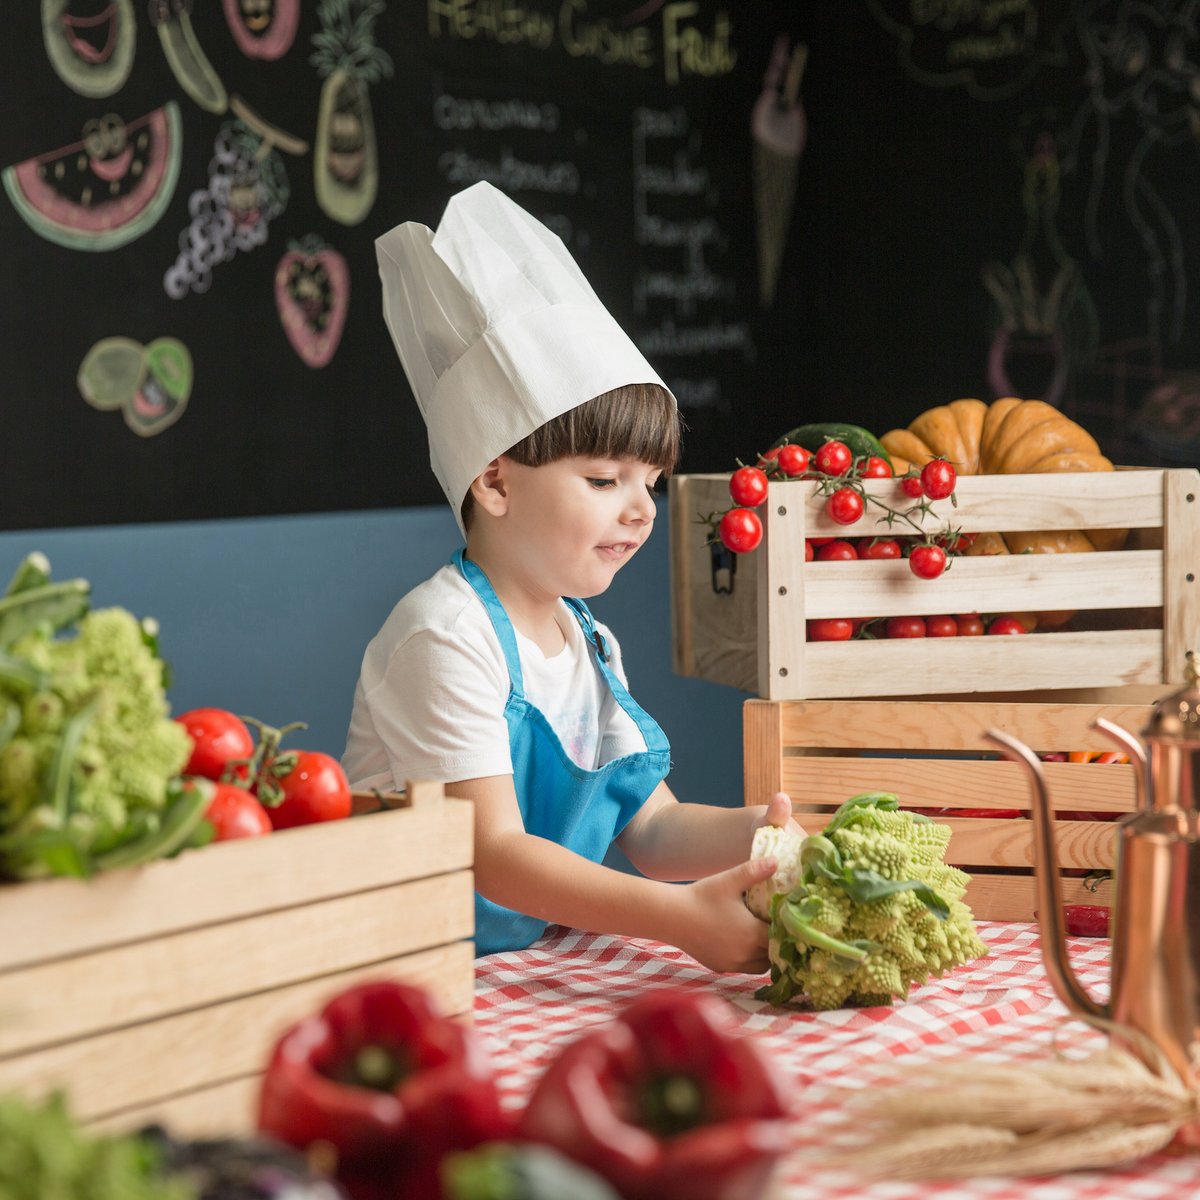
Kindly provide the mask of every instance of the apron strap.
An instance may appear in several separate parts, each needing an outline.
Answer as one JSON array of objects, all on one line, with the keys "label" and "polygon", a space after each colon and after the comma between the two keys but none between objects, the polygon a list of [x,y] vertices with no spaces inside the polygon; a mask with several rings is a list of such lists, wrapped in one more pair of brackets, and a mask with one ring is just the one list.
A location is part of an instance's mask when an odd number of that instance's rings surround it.
[{"label": "apron strap", "polygon": [[633,698],[609,664],[609,652],[606,640],[596,626],[590,611],[582,600],[574,597],[563,597],[564,601],[576,615],[596,662],[614,697],[623,709],[637,725],[649,751],[669,751],[669,744],[665,734],[659,725]]},{"label": "apron strap", "polygon": [[511,694],[519,699],[524,699],[523,680],[518,649],[512,625],[487,576],[478,565],[465,557],[464,552],[461,548],[454,553],[451,560],[482,601],[505,656],[509,672]]}]

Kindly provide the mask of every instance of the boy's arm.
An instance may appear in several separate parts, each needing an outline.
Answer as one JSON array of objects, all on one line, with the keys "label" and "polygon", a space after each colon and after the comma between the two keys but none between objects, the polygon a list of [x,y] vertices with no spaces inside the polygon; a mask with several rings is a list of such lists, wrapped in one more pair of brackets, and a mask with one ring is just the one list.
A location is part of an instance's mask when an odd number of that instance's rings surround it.
[{"label": "boy's arm", "polygon": [[553,842],[525,832],[510,774],[447,783],[446,792],[475,802],[475,887],[491,901],[543,920],[593,932],[650,938],[679,947],[714,971],[760,973],[767,969],[767,927],[744,907],[743,891],[774,872],[774,859],[746,862],[696,884],[678,886],[635,876],[592,862]]},{"label": "boy's arm", "polygon": [[755,831],[764,824],[782,826],[790,824],[802,835],[803,829],[793,820],[790,797],[778,792],[768,804],[736,808],[680,803],[665,782],[661,782],[616,841],[636,869],[656,880],[694,880],[720,872],[748,859]]}]

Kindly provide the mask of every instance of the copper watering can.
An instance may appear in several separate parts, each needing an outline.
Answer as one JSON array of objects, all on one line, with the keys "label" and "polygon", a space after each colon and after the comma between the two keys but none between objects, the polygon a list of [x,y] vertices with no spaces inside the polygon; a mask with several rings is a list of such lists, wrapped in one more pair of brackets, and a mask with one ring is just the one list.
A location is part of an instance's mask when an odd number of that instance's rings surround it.
[{"label": "copper watering can", "polygon": [[[1086,992],[1070,965],[1066,949],[1060,877],[1051,806],[1040,760],[1023,742],[995,729],[985,735],[1028,770],[1031,787],[1037,910],[1046,972],[1059,998],[1076,1016],[1099,1017],[1141,1032],[1165,1055],[1172,1068],[1192,1087],[1200,1086],[1200,737],[1200,697],[1193,655],[1188,654],[1188,686],[1157,703],[1140,740],[1119,726],[1100,717],[1093,724],[1124,748],[1137,768],[1137,808],[1116,824],[1115,891],[1112,914],[1112,954],[1110,1000],[1102,1005]],[[1146,1048],[1130,1039],[1123,1047],[1147,1061]]]}]

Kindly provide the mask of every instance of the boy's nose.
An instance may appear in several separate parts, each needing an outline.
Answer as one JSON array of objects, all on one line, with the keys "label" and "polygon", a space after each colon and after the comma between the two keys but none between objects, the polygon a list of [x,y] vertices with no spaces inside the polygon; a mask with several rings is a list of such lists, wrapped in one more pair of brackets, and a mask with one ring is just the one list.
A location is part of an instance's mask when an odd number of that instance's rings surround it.
[{"label": "boy's nose", "polygon": [[656,507],[654,498],[647,492],[639,488],[630,498],[625,510],[625,520],[632,522],[645,523],[653,520],[656,514]]}]

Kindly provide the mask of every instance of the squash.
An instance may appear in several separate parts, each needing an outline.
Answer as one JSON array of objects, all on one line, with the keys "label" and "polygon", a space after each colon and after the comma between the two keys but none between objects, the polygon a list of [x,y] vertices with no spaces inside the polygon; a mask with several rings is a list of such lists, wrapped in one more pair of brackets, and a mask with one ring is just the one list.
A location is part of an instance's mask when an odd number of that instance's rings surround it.
[{"label": "squash", "polygon": [[[902,475],[911,467],[919,468],[935,457],[947,458],[960,474],[1010,474],[1114,470],[1112,462],[1104,456],[1094,438],[1081,426],[1044,401],[1004,397],[989,404],[971,397],[936,406],[919,415],[906,429],[892,430],[879,439],[892,457],[895,474]],[[1128,532],[1119,529],[1044,533],[982,534],[967,553],[1049,553],[1120,549]]]}]

